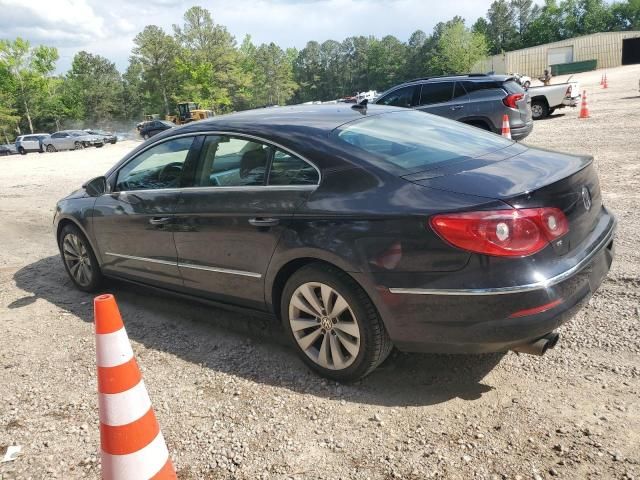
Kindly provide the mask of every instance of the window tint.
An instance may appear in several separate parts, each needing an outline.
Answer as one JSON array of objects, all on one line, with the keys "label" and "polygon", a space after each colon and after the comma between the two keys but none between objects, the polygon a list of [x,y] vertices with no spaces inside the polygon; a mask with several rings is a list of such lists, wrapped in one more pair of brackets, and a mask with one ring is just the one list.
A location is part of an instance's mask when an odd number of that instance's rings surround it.
[{"label": "window tint", "polygon": [[525,93],[525,91],[523,87],[516,82],[512,80],[510,80],[503,83],[503,87],[507,92],[511,94],[516,93]]},{"label": "window tint", "polygon": [[376,102],[378,104],[391,106],[404,107],[411,107],[413,104],[413,99],[417,86],[413,85],[397,89],[387,95]]},{"label": "window tint", "polygon": [[456,122],[414,111],[406,111],[373,116],[351,122],[338,129],[336,134],[339,140],[351,144],[381,161],[402,169],[409,173],[427,170],[435,165],[455,159],[482,155],[510,146],[512,142],[500,136]]},{"label": "window tint", "polygon": [[51,135],[51,138],[63,138],[67,136],[65,133],[57,132],[59,133],[53,133],[55,134]]},{"label": "window tint", "polygon": [[453,99],[459,99],[462,97],[466,96],[467,94],[462,85],[460,82],[456,82],[454,88]]},{"label": "window tint", "polygon": [[269,185],[317,185],[319,181],[319,176],[317,170],[311,165],[305,161],[286,152],[277,149],[275,151],[268,182]]},{"label": "window tint", "polygon": [[221,135],[222,136],[208,136],[205,140],[201,151],[196,178],[196,186],[253,186],[264,185],[265,179],[266,166],[271,152],[271,147],[254,141]]},{"label": "window tint", "polygon": [[188,137],[168,141],[155,146],[145,151],[128,163],[119,171],[116,186],[116,191],[156,189],[176,188],[180,186],[180,180],[184,164],[193,141],[193,137]]},{"label": "window tint", "polygon": [[434,83],[427,83],[423,84],[421,94],[420,105],[427,105],[451,101],[453,89],[453,82],[436,82]]}]

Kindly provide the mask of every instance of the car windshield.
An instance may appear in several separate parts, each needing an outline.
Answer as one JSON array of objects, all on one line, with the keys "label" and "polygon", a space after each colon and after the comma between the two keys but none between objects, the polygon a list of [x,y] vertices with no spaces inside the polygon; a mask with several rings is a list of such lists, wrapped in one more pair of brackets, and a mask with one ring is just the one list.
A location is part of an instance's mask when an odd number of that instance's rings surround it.
[{"label": "car windshield", "polygon": [[87,132],[81,131],[72,131],[71,130],[70,135],[75,137],[87,135]]},{"label": "car windshield", "polygon": [[159,122],[164,125],[171,127],[173,127],[176,125],[172,123],[172,122],[164,120],[160,120]]},{"label": "car windshield", "polygon": [[481,156],[510,146],[512,141],[491,133],[453,121],[436,116],[415,111],[405,111],[365,117],[337,128],[337,138],[403,170],[407,173],[412,173],[430,169],[443,163],[455,159]]}]

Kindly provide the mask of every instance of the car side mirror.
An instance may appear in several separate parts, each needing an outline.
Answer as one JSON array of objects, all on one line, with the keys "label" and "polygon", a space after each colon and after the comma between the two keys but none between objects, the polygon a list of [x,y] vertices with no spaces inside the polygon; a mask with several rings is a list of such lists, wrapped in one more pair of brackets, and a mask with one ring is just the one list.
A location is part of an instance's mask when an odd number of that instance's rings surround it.
[{"label": "car side mirror", "polygon": [[97,197],[105,193],[107,188],[106,179],[103,175],[92,179],[85,183],[83,187],[89,196],[93,197]]}]

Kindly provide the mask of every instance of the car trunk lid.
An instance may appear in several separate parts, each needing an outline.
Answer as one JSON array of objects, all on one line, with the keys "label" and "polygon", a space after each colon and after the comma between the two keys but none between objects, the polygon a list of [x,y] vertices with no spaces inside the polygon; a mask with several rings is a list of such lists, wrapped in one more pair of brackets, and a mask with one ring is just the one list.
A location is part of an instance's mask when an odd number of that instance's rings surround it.
[{"label": "car trunk lid", "polygon": [[530,149],[518,144],[484,156],[453,163],[442,168],[404,176],[405,179],[426,187],[501,200],[515,208],[555,207],[561,209],[569,221],[569,233],[563,237],[561,242],[554,242],[553,246],[557,253],[563,254],[568,252],[585,238],[595,227],[601,208],[602,201],[599,183],[592,157],[586,156],[577,156],[542,150]]}]

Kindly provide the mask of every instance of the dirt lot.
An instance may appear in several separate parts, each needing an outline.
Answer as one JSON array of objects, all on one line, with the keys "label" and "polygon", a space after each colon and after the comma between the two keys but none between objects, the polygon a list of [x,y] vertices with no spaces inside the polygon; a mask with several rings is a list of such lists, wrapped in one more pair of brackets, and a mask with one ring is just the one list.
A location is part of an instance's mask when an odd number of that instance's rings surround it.
[{"label": "dirt lot", "polygon": [[[362,383],[344,386],[322,380],[310,373],[280,339],[278,328],[265,322],[163,296],[115,282],[106,289],[115,293],[180,478],[288,478],[377,479],[470,478],[525,479],[640,478],[640,249],[640,102],[637,65],[608,71],[609,90],[599,89],[600,71],[576,76],[589,93],[590,120],[578,120],[578,109],[569,109],[537,124],[527,144],[572,152],[593,154],[597,159],[605,202],[618,215],[617,257],[609,277],[587,308],[562,329],[558,347],[542,358],[514,354],[467,357],[395,354]],[[89,178],[103,172],[135,144],[130,142],[95,150],[0,158],[0,213],[2,217],[0,263],[0,454],[8,444],[23,445],[22,455],[13,462],[0,464],[0,478],[99,478],[99,443],[92,319],[92,296],[73,289],[57,256],[51,225],[54,202]]]}]

